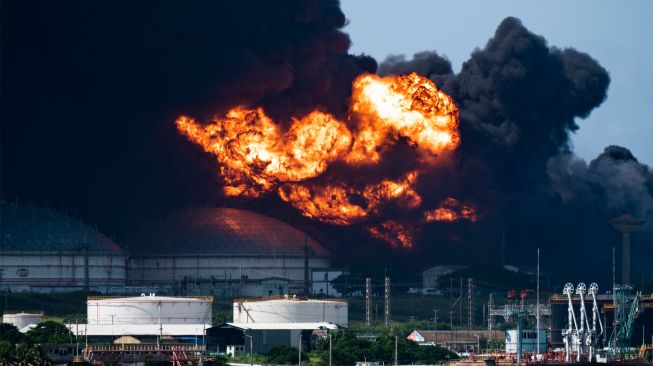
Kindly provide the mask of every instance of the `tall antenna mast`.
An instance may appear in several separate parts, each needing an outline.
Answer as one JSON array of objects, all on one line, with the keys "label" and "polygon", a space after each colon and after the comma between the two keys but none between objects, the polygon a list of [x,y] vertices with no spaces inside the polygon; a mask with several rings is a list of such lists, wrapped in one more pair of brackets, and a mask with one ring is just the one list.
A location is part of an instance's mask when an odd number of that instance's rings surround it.
[{"label": "tall antenna mast", "polygon": [[472,328],[473,324],[473,280],[472,278],[468,278],[468,331]]},{"label": "tall antenna mast", "polygon": [[369,278],[366,278],[365,287],[365,308],[366,312],[365,315],[366,325],[370,327],[371,321],[371,278],[367,277]]},{"label": "tall antenna mast", "polygon": [[384,310],[384,317],[385,325],[386,327],[390,326],[391,319],[390,302],[390,277],[385,276],[385,281],[384,286],[385,292],[384,290],[385,295]]}]

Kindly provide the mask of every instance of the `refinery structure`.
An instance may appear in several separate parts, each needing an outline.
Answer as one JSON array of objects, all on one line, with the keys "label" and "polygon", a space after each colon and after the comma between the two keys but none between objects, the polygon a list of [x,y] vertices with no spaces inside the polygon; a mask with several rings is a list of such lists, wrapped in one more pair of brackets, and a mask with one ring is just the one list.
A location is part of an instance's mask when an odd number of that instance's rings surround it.
[{"label": "refinery structure", "polygon": [[[86,320],[65,325],[84,345],[76,345],[85,360],[97,364],[141,361],[198,363],[212,350],[229,355],[264,353],[277,346],[289,346],[308,351],[318,339],[350,326],[349,302],[345,299],[328,297],[341,296],[330,281],[346,271],[332,268],[329,252],[306,233],[278,220],[258,213],[232,208],[200,208],[181,211],[136,226],[119,245],[90,226],[56,211],[2,202],[0,259],[0,291],[15,293],[48,293],[82,291],[103,294],[88,297]],[[424,346],[440,346],[467,356],[466,363],[484,363],[488,358],[500,363],[573,363],[626,362],[637,353],[633,340],[640,336],[644,341],[653,335],[653,295],[636,291],[630,276],[630,236],[643,222],[627,215],[609,221],[623,236],[619,283],[616,278],[616,262],[613,269],[615,279],[612,288],[600,290],[596,283],[567,283],[560,292],[540,299],[538,264],[536,290],[510,291],[505,302],[498,304],[492,299],[483,308],[484,325],[474,326],[474,281],[469,277],[464,293],[461,278],[459,297],[452,300],[451,310],[466,304],[466,329],[459,313],[460,327],[455,329],[449,312],[450,329],[415,329],[405,337]],[[365,298],[365,324],[371,326],[372,302],[382,305],[382,315],[374,318],[390,330],[393,326],[392,280],[386,275],[379,299],[373,299],[371,278],[360,279],[363,292],[349,296]],[[442,296],[437,291],[438,278],[466,267],[462,266],[442,266],[423,271],[423,288],[418,291],[419,296]],[[25,334],[45,317],[39,312],[4,312],[3,322],[13,324]],[[216,323],[213,313],[215,299],[231,302],[232,319]],[[504,342],[500,350],[483,349],[493,341]]]}]

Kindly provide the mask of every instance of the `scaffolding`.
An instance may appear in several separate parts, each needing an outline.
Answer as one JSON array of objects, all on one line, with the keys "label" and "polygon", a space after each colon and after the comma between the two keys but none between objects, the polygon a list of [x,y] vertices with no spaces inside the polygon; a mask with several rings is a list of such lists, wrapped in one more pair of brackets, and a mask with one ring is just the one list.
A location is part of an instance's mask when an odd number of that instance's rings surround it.
[{"label": "scaffolding", "polygon": [[610,340],[610,344],[614,352],[615,356],[623,357],[626,351],[629,346],[629,342],[632,335],[634,321],[640,313],[639,302],[641,296],[641,292],[636,292],[631,301],[632,286],[627,285],[615,286],[613,298],[614,310],[614,319],[615,325]]}]

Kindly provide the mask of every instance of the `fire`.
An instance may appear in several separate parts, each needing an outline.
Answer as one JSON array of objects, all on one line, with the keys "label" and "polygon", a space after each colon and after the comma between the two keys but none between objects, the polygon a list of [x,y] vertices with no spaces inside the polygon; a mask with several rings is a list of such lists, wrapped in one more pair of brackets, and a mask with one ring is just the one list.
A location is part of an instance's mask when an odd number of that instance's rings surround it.
[{"label": "fire", "polygon": [[262,193],[275,189],[279,182],[295,182],[318,176],[326,170],[328,164],[348,149],[351,143],[351,135],[344,124],[327,114],[315,111],[299,119],[294,119],[291,128],[284,134],[279,130],[278,125],[267,116],[261,108],[254,110],[238,107],[229,111],[224,119],[215,119],[212,124],[201,125],[192,119],[182,116],[177,121],[177,127],[192,141],[202,146],[205,151],[215,155],[221,166],[220,173],[225,182],[225,195],[232,196],[258,197]]},{"label": "fire", "polygon": [[[381,77],[369,74],[360,75],[352,84],[352,102],[349,115],[343,122],[332,115],[318,110],[290,119],[287,129],[267,115],[263,109],[238,106],[228,111],[224,117],[216,117],[210,124],[201,124],[189,117],[181,116],[175,121],[179,131],[216,158],[223,181],[225,195],[255,198],[267,193],[276,191],[280,198],[300,211],[304,216],[337,225],[350,225],[380,219],[384,208],[390,206],[410,210],[419,210],[423,202],[415,187],[420,175],[435,161],[434,157],[455,150],[461,141],[458,130],[459,112],[451,97],[438,90],[431,80],[413,73],[408,75]],[[344,168],[354,171],[359,168],[373,166],[380,163],[395,145],[403,142],[412,147],[420,159],[421,167],[394,176],[371,179],[353,174],[343,175]],[[380,224],[368,228],[372,235],[401,247],[411,247],[413,235],[396,221],[388,220]],[[335,163],[339,163],[340,169],[328,169]]]},{"label": "fire", "polygon": [[412,248],[414,236],[412,228],[407,227],[403,225],[395,220],[389,220],[377,225],[370,226],[366,229],[371,235],[377,239],[390,243],[394,248],[403,248],[408,249]]},{"label": "fire", "polygon": [[451,97],[439,91],[432,81],[413,73],[403,76],[381,78],[375,75],[364,75],[354,80],[352,112],[359,114],[360,123],[351,153],[346,157],[349,162],[377,162],[380,158],[378,151],[387,140],[387,136],[394,134],[405,138],[413,145],[428,153],[435,155],[447,150],[453,150],[459,145],[459,135],[457,131],[458,119],[458,110]]},{"label": "fire", "polygon": [[478,216],[474,207],[468,203],[461,203],[454,198],[448,196],[437,208],[424,212],[424,222],[443,221],[448,221],[450,222],[465,219],[475,223],[478,219]]}]

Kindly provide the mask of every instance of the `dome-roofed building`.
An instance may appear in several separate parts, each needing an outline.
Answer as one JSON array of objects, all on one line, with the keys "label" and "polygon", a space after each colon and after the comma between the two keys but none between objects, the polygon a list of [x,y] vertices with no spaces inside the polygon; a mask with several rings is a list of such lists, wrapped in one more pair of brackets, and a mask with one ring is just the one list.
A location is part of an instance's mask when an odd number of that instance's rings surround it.
[{"label": "dome-roofed building", "polygon": [[123,287],[125,280],[125,252],[108,238],[93,228],[73,218],[51,210],[0,202],[0,290],[43,292],[86,290],[108,292],[114,287]]},{"label": "dome-roofed building", "polygon": [[128,286],[147,286],[170,293],[197,294],[212,294],[222,296],[253,296],[294,293],[301,293],[308,284],[305,280],[305,259],[308,263],[307,273],[310,277],[311,269],[329,267],[329,254],[321,245],[301,231],[274,218],[253,212],[230,208],[199,208],[182,211],[148,222],[129,233],[124,241],[130,254],[127,272]]}]

